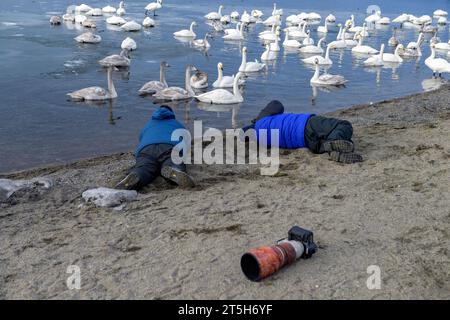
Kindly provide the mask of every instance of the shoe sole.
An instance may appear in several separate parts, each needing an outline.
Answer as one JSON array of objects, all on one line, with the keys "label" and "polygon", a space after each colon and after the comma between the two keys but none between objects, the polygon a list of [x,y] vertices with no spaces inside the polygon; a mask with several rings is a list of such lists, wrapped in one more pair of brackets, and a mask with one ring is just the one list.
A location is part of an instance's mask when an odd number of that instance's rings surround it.
[{"label": "shoe sole", "polygon": [[364,161],[361,155],[354,153],[343,153],[335,151],[330,152],[330,159],[336,162],[344,163],[347,164],[351,164]]},{"label": "shoe sole", "polygon": [[196,186],[195,185],[195,184],[191,177],[186,173],[182,171],[178,170],[175,169],[169,166],[166,166],[162,168],[161,172],[161,176],[170,180],[174,182],[179,186],[184,188],[188,188]]},{"label": "shoe sole", "polygon": [[329,152],[336,151],[346,153],[350,153],[354,151],[354,145],[352,142],[345,140],[335,140],[333,141],[327,141],[323,143],[323,147],[325,152]]}]

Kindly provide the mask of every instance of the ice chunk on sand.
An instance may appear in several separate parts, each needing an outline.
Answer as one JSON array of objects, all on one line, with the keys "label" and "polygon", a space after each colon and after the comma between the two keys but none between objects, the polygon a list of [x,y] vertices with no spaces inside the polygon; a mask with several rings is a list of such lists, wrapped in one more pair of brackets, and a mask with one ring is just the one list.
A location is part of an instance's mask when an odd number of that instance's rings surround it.
[{"label": "ice chunk on sand", "polygon": [[4,179],[0,179],[0,201],[4,201],[8,199],[15,192],[27,188],[40,187],[45,189],[49,189],[53,186],[53,182],[51,179],[44,177],[40,177],[27,180],[18,180]]},{"label": "ice chunk on sand", "polygon": [[134,201],[137,199],[137,192],[133,190],[119,190],[102,187],[99,188],[91,189],[84,192],[82,194],[83,199],[87,202],[93,202],[96,206],[101,207],[115,207],[120,205],[125,202]]}]

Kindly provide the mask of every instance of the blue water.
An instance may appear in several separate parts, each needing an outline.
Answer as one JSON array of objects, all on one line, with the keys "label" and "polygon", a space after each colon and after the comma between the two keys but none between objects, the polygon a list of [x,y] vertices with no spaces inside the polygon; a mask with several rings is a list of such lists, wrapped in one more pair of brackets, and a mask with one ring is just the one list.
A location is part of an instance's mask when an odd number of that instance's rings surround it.
[{"label": "blue water", "polygon": [[[0,5],[0,54],[2,61],[0,76],[0,173],[51,163],[56,163],[96,155],[133,149],[137,142],[139,131],[156,107],[150,98],[138,97],[137,91],[145,81],[158,79],[160,60],[167,60],[171,66],[167,73],[167,80],[170,85],[184,86],[184,65],[191,63],[210,74],[210,83],[215,80],[217,63],[221,61],[225,66],[225,74],[234,74],[241,62],[240,49],[247,45],[249,59],[260,58],[263,49],[256,35],[265,28],[260,24],[252,26],[246,33],[246,40],[242,42],[224,42],[219,34],[215,33],[210,50],[205,54],[173,38],[172,32],[189,27],[190,21],[197,20],[198,26],[195,30],[199,38],[212,29],[204,22],[203,15],[218,8],[219,2],[203,0],[190,1],[180,0],[167,0],[156,18],[158,26],[132,34],[107,28],[104,17],[95,18],[98,24],[97,31],[104,39],[99,45],[79,45],[72,39],[84,31],[69,24],[51,27],[47,21],[51,15],[64,13],[72,1],[51,1],[1,0]],[[224,128],[243,126],[271,99],[280,99],[290,112],[326,112],[356,104],[386,99],[422,91],[422,81],[431,77],[431,73],[422,62],[430,54],[427,42],[423,47],[424,55],[420,61],[408,60],[397,68],[367,69],[361,66],[362,60],[352,55],[351,50],[333,51],[331,57],[334,63],[329,72],[345,76],[349,82],[345,88],[331,91],[318,90],[314,104],[311,99],[313,92],[308,82],[314,70],[302,64],[300,53],[281,50],[275,63],[271,63],[266,71],[248,79],[244,92],[244,102],[238,106],[223,107],[198,105],[195,101],[174,105],[177,117],[190,126],[193,120],[203,120],[205,126]],[[324,17],[332,12],[342,23],[355,13],[357,25],[361,25],[368,5],[376,4],[381,7],[383,15],[392,18],[404,12],[417,15],[428,14],[439,8],[450,11],[448,0],[382,0],[377,2],[356,0],[339,1],[279,0],[277,6],[284,9],[284,18],[293,13],[316,11]],[[97,105],[67,101],[66,93],[92,85],[106,86],[106,73],[96,62],[107,55],[119,52],[121,40],[130,35],[138,44],[138,50],[132,53],[132,64],[128,72],[115,72],[114,81],[119,97],[111,103]],[[272,10],[272,1],[249,1],[223,0],[224,13],[260,8],[268,18]],[[143,20],[145,6],[149,0],[126,1],[126,19]],[[374,31],[364,43],[377,48],[392,36],[392,26]],[[417,40],[418,29],[404,29],[397,34],[403,44]],[[118,1],[95,1],[86,2],[93,7],[102,7],[108,4],[118,7]],[[449,28],[439,27],[440,41],[449,41]],[[335,31],[328,35],[328,41],[335,40]],[[318,37],[313,27],[312,37],[317,41]]]}]

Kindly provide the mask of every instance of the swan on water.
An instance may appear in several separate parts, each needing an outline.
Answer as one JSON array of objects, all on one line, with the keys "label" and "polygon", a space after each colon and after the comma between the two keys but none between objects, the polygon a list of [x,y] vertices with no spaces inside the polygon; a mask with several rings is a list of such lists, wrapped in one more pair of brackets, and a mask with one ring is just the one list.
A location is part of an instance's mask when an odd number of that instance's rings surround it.
[{"label": "swan on water", "polygon": [[220,5],[218,11],[216,12],[211,12],[205,15],[204,17],[209,20],[220,20],[222,16],[222,9],[225,7],[222,5]]},{"label": "swan on water", "polygon": [[440,9],[437,10],[433,12],[433,16],[440,17],[438,16],[442,17],[446,17],[448,16],[448,12]]},{"label": "swan on water", "polygon": [[276,60],[277,56],[276,52],[273,51],[272,52],[270,47],[271,47],[269,43],[268,43],[265,45],[266,49],[262,54],[261,57],[261,61],[269,61]]},{"label": "swan on water", "polygon": [[51,25],[60,25],[61,23],[61,17],[57,16],[52,16],[49,21]]},{"label": "swan on water", "polygon": [[120,27],[122,30],[130,32],[140,31],[142,27],[141,24],[137,23],[136,21],[132,20],[127,22]]},{"label": "swan on water", "polygon": [[75,15],[74,15],[70,13],[67,13],[62,16],[62,17],[64,21],[68,21],[74,23],[75,21]]},{"label": "swan on water", "polygon": [[108,100],[112,99],[117,98],[117,93],[113,84],[112,75],[113,67],[109,65],[107,72],[107,77],[108,89],[104,89],[104,88],[96,86],[94,87],[90,87],[78,90],[67,94],[72,100],[79,101],[84,101],[82,100],[91,101],[97,101]]},{"label": "swan on water", "polygon": [[276,3],[274,3],[273,6],[272,16],[282,16],[283,14],[283,9],[277,9]]},{"label": "swan on water", "polygon": [[125,10],[125,5],[124,1],[120,1],[119,6],[119,7],[116,12],[116,14],[120,16],[125,15],[126,11]]},{"label": "swan on water", "polygon": [[314,45],[314,41],[310,36],[311,33],[309,29],[307,32],[307,37],[303,40],[302,44],[305,46]]},{"label": "swan on water", "polygon": [[376,21],[376,24],[381,25],[389,25],[391,22],[390,18],[386,17],[381,17],[380,19]]},{"label": "swan on water", "polygon": [[306,20],[313,21],[318,21],[322,19],[321,15],[315,12],[312,12],[308,13]]},{"label": "swan on water", "polygon": [[325,21],[328,23],[334,23],[336,22],[336,18],[333,14],[329,14],[326,18]]},{"label": "swan on water", "polygon": [[242,60],[241,64],[239,68],[239,72],[257,72],[261,70],[267,66],[263,63],[260,63],[256,58],[254,62],[247,62],[247,48],[243,46],[242,51]]},{"label": "swan on water", "polygon": [[82,43],[97,43],[101,42],[102,39],[100,35],[96,35],[90,32],[86,32],[74,38],[77,42]]},{"label": "swan on water", "polygon": [[347,81],[343,76],[339,75],[334,75],[325,73],[325,74],[320,75],[320,68],[318,59],[316,59],[314,65],[315,63],[315,71],[313,76],[310,81],[311,84],[321,86],[339,86],[344,85]]},{"label": "swan on water", "polygon": [[162,61],[160,64],[160,80],[158,81],[154,80],[146,83],[138,90],[139,94],[142,95],[153,94],[164,89],[168,87],[168,85],[165,78],[165,71],[169,66],[169,65],[166,61]]},{"label": "swan on water", "polygon": [[368,24],[372,23],[376,23],[379,20],[381,19],[381,11],[376,11],[376,12],[369,16],[365,18],[365,22],[370,23]]},{"label": "swan on water", "polygon": [[153,96],[156,100],[163,101],[185,100],[190,99],[196,95],[192,88],[190,84],[190,77],[191,73],[198,70],[192,65],[187,65],[185,73],[185,89],[178,87],[169,87],[159,91],[154,94]]},{"label": "swan on water", "polygon": [[243,102],[243,98],[239,90],[239,83],[242,73],[240,72],[234,77],[233,88],[233,93],[227,90],[223,89],[216,89],[206,93],[195,96],[197,100],[205,103],[216,104],[234,104]]},{"label": "swan on water", "polygon": [[361,44],[363,43],[363,41],[364,37],[359,34],[358,35],[358,39],[359,37],[358,44],[358,45],[352,48],[352,52],[356,53],[365,54],[377,54],[378,52],[379,51],[369,46]]},{"label": "swan on water", "polygon": [[190,77],[190,84],[192,88],[197,89],[204,89],[208,87],[208,74],[202,71],[198,70],[197,70],[195,74]]},{"label": "swan on water", "polygon": [[401,56],[410,57],[421,57],[422,55],[421,47],[419,46],[415,48],[414,47],[410,48],[403,48],[403,49],[399,51],[399,53]]},{"label": "swan on water", "polygon": [[230,17],[235,20],[239,19],[240,17],[240,16],[239,12],[235,11],[233,11],[232,13],[231,11]]},{"label": "swan on water", "polygon": [[75,12],[79,12],[82,13],[87,12],[93,9],[91,8],[93,7],[89,7],[91,6],[84,4],[82,4],[78,6],[75,6]]},{"label": "swan on water", "polygon": [[145,18],[144,19],[142,23],[143,26],[147,28],[150,27],[154,27],[156,25],[155,20],[151,19],[153,18],[147,17]]},{"label": "swan on water", "polygon": [[407,46],[407,48],[415,48],[419,46],[421,46],[422,43],[424,39],[424,33],[422,32],[420,32],[418,38],[416,42],[409,42]]},{"label": "swan on water", "polygon": [[447,43],[443,42],[437,43],[435,45],[435,49],[438,50],[446,51],[450,51],[450,39]]},{"label": "swan on water", "polygon": [[307,64],[315,64],[317,63],[319,65],[328,65],[328,66],[333,64],[333,62],[330,58],[329,56],[330,50],[330,45],[328,45],[325,54],[325,56],[323,57],[319,55],[316,55],[308,58],[302,59],[303,62]]},{"label": "swan on water", "polygon": [[232,31],[234,32],[230,32],[222,37],[223,39],[228,40],[244,40],[244,35],[243,31],[245,24],[246,23],[241,23],[240,28],[238,32]]},{"label": "swan on water", "polygon": [[96,24],[95,21],[94,21],[90,19],[86,19],[82,22],[82,26],[88,28],[96,28]]},{"label": "swan on water", "polygon": [[92,9],[87,12],[86,13],[87,16],[102,16],[103,14],[103,12],[101,8],[94,8]]},{"label": "swan on water", "polygon": [[379,53],[370,57],[363,62],[363,65],[367,67],[377,67],[384,66],[383,58],[385,45],[382,42],[381,47]]},{"label": "swan on water", "polygon": [[155,2],[149,3],[145,8],[145,15],[149,14],[147,13],[149,12],[153,12],[153,15],[156,16],[156,11],[162,8],[162,4],[163,4],[162,0],[158,0]]},{"label": "swan on water", "polygon": [[301,23],[303,24],[298,25],[298,26],[296,29],[292,30],[290,30],[290,36],[294,38],[306,38],[307,36],[306,30],[307,24],[306,22]]},{"label": "swan on water", "polygon": [[440,25],[442,26],[447,24],[448,23],[447,18],[442,16],[441,18],[440,16],[437,22],[439,26]]},{"label": "swan on water", "polygon": [[[217,80],[211,85],[215,88],[229,88],[233,87],[235,76],[236,75],[228,76],[224,76],[223,73],[223,65],[220,61],[217,66],[218,73],[218,77]],[[243,85],[246,81],[242,79],[239,80],[239,85]]]},{"label": "swan on water", "polygon": [[81,24],[88,18],[84,15],[78,14],[76,15],[75,16],[75,23],[80,24]]},{"label": "swan on water", "polygon": [[264,25],[266,26],[270,26],[274,25],[279,26],[281,25],[281,20],[279,15],[275,15],[277,16],[271,16],[264,21],[263,22]]},{"label": "swan on water", "polygon": [[388,40],[388,44],[391,46],[396,47],[399,43],[399,41],[396,36],[397,32],[397,28],[394,28],[393,30],[393,34],[391,38]]},{"label": "swan on water", "polygon": [[279,25],[277,28],[275,25],[273,25],[271,30],[269,31],[263,31],[258,37],[262,40],[266,41],[267,42],[273,42],[277,39],[280,40],[279,35],[277,35],[277,33],[280,29]]},{"label": "swan on water", "polygon": [[208,48],[212,47],[211,46],[208,40],[206,39],[211,36],[210,35],[209,33],[206,33],[204,37],[204,39],[198,39],[193,41],[192,43],[195,47],[208,49]]},{"label": "swan on water", "polygon": [[243,23],[249,24],[251,23],[255,23],[257,21],[254,17],[247,13],[247,11],[244,11],[241,17],[240,21]]},{"label": "swan on water", "polygon": [[317,31],[318,33],[327,34],[328,32],[328,26],[326,22],[324,26],[318,26]]},{"label": "swan on water", "polygon": [[400,15],[391,21],[394,23],[399,23],[401,28],[405,22],[409,22],[410,20],[410,15],[405,13],[404,13]]},{"label": "swan on water", "polygon": [[279,52],[281,49],[279,45],[280,28],[278,26],[276,33],[275,42],[273,42],[269,43],[270,49],[273,52]]},{"label": "swan on water", "polygon": [[98,61],[100,65],[104,66],[105,67],[111,66],[120,67],[129,67],[131,62],[131,60],[129,55],[129,51],[125,49],[124,49],[119,53],[121,54],[116,54],[108,56]]},{"label": "swan on water", "polygon": [[220,18],[220,22],[223,24],[227,24],[231,23],[231,17],[228,15],[224,15]]},{"label": "swan on water", "polygon": [[126,49],[124,50],[132,51],[137,49],[137,45],[136,42],[132,38],[128,37],[124,39],[121,44],[121,49]]},{"label": "swan on water", "polygon": [[223,30],[225,35],[231,34],[232,33],[236,33],[236,34],[240,32],[240,28],[242,23],[240,22],[237,23],[235,28],[228,28]]},{"label": "swan on water", "polygon": [[115,25],[122,25],[126,23],[126,20],[121,17],[117,16],[112,16],[108,18],[107,17],[106,21],[108,24]]},{"label": "swan on water", "polygon": [[258,19],[262,17],[265,14],[260,10],[255,9],[251,11],[251,15],[256,18]]},{"label": "swan on water", "polygon": [[319,40],[317,44],[318,45],[311,45],[305,46],[300,48],[299,51],[303,53],[314,54],[322,54],[324,51],[321,45],[325,40],[325,37],[324,37],[320,39]]},{"label": "swan on water", "polygon": [[432,70],[434,76],[438,73],[440,78],[442,73],[450,73],[450,63],[446,60],[442,58],[436,58],[435,44],[431,44],[430,46],[431,50],[431,54],[430,55],[425,61],[425,65]]},{"label": "swan on water", "polygon": [[173,33],[174,36],[178,37],[182,37],[195,38],[196,36],[196,35],[193,30],[193,27],[198,25],[197,24],[195,21],[193,21],[190,26],[190,29],[184,29]]},{"label": "swan on water", "polygon": [[113,7],[109,5],[108,5],[104,7],[103,6],[102,10],[104,13],[111,14],[116,13],[116,8]]},{"label": "swan on water", "polygon": [[299,48],[301,47],[301,43],[298,41],[294,39],[289,39],[289,31],[288,28],[285,32],[285,38],[283,44],[284,47],[295,48]]}]

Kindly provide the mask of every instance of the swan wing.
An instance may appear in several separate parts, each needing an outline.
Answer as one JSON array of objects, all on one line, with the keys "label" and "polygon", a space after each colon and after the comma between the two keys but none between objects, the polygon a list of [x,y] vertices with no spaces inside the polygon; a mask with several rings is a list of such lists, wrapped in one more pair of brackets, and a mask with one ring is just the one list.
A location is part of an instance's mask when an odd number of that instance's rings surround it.
[{"label": "swan wing", "polygon": [[200,95],[195,97],[200,101],[210,103],[223,104],[230,103],[234,101],[234,95],[230,92],[224,89],[217,89]]},{"label": "swan wing", "polygon": [[78,100],[96,100],[92,98],[95,97],[104,97],[109,96],[109,92],[106,89],[97,86],[91,87],[81,89],[67,94],[73,99]]},{"label": "swan wing", "polygon": [[168,87],[160,81],[150,81],[146,83],[139,89],[139,93],[146,93],[148,94],[163,90],[164,89]]}]

